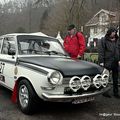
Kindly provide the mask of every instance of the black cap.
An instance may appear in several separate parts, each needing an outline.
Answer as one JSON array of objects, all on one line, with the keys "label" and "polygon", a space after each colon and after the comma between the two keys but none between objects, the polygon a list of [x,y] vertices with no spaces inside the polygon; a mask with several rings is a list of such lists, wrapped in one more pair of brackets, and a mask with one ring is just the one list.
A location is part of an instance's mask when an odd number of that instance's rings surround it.
[{"label": "black cap", "polygon": [[113,31],[114,32],[117,34],[115,36],[117,40],[118,38],[117,32],[118,32],[116,28],[114,27],[110,27],[107,32],[105,36],[105,37],[109,39],[109,38]]},{"label": "black cap", "polygon": [[117,29],[114,27],[110,27],[107,32],[108,33],[112,34],[110,33],[115,32],[117,33]]},{"label": "black cap", "polygon": [[71,30],[75,28],[75,26],[76,25],[72,24],[68,26],[67,30]]}]

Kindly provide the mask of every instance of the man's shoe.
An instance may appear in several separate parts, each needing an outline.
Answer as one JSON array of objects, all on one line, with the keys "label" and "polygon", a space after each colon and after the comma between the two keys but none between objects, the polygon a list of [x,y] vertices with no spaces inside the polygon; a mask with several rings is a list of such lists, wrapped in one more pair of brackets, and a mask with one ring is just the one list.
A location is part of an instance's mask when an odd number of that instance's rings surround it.
[{"label": "man's shoe", "polygon": [[114,94],[114,97],[120,99],[120,95],[116,94]]},{"label": "man's shoe", "polygon": [[111,98],[111,96],[107,93],[103,93],[103,96],[106,97]]}]

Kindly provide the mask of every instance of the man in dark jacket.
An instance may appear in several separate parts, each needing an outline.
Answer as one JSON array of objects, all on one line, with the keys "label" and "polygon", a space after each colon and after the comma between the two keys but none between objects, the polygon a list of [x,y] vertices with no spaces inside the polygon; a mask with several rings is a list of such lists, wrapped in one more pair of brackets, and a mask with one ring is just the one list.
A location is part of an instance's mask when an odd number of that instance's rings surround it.
[{"label": "man in dark jacket", "polygon": [[74,59],[81,58],[81,57],[84,53],[86,47],[85,43],[85,39],[82,33],[81,32],[77,32],[74,24],[72,24],[68,26],[68,35],[65,37],[64,42],[64,48],[66,52],[70,55],[70,57]]},{"label": "man in dark jacket", "polygon": [[[101,39],[98,43],[98,47],[99,59],[98,57],[100,65],[104,66],[106,68],[110,71],[112,71],[113,87],[113,91],[114,95],[116,98],[120,98],[120,97],[118,93],[118,75],[119,71],[120,59],[120,42],[117,34],[117,30],[114,28],[110,28],[107,32],[104,38]],[[111,97],[108,93],[107,95],[106,93],[107,97]]]}]

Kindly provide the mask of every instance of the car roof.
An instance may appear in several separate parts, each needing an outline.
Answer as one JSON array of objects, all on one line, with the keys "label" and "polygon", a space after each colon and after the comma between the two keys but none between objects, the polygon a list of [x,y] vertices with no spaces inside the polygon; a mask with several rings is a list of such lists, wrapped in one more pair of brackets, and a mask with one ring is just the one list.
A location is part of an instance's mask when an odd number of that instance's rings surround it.
[{"label": "car roof", "polygon": [[25,35],[30,36],[36,36],[47,37],[57,39],[51,36],[49,36],[45,35],[47,36],[35,34],[29,33],[9,33],[11,34],[7,34],[0,36],[1,37],[12,36],[13,37]]}]

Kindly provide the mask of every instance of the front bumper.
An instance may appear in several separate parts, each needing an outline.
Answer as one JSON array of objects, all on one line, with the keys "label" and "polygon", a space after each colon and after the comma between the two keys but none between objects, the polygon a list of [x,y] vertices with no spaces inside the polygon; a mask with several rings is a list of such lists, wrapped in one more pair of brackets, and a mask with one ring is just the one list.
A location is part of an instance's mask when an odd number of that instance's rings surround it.
[{"label": "front bumper", "polygon": [[[81,99],[85,98],[94,97],[103,93],[109,90],[110,88],[111,87],[107,87],[102,89],[101,90],[89,93],[82,94],[78,95],[69,95],[65,94],[63,95],[59,94],[61,95],[57,94],[54,94],[42,93],[42,96],[45,101],[60,102],[71,102],[75,100],[76,99]],[[89,100],[89,101],[93,101],[91,100],[93,99]]]}]

